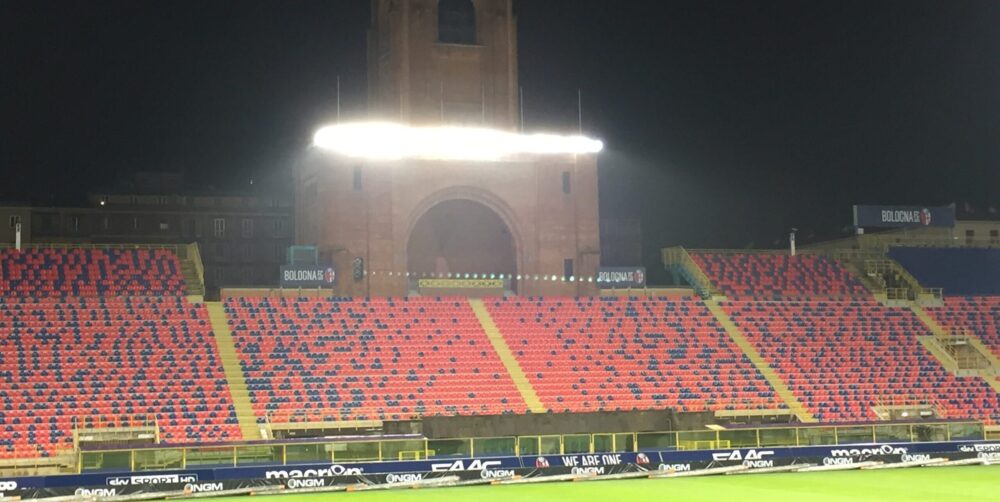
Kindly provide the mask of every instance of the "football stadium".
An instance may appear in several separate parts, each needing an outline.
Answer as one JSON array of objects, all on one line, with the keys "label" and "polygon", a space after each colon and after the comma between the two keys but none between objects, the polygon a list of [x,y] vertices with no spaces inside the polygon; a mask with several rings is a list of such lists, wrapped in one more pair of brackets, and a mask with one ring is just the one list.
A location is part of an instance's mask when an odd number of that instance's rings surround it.
[{"label": "football stadium", "polygon": [[[538,134],[522,130],[515,17],[509,0],[373,0],[369,40],[369,105],[376,120],[317,125],[312,145],[295,172],[290,242],[277,245],[281,259],[270,285],[251,287],[215,274],[217,248],[200,244],[78,238],[46,240],[41,228],[10,216],[12,234],[0,247],[0,500],[107,501],[252,497],[270,502],[405,500],[1000,500],[1000,219],[963,219],[954,206],[854,206],[851,237],[775,249],[663,248],[655,265],[670,284],[651,285],[644,265],[605,267],[598,201],[598,161],[605,143],[576,130]],[[207,233],[252,235],[263,226],[222,216],[207,220]],[[94,207],[105,214],[131,201],[101,197]]]}]

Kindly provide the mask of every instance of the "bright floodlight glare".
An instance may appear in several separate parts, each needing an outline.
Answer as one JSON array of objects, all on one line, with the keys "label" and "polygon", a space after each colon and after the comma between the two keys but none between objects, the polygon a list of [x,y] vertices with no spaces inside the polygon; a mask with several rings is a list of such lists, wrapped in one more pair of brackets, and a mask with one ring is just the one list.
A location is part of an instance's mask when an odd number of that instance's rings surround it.
[{"label": "bright floodlight glare", "polygon": [[352,157],[392,160],[407,158],[496,161],[524,154],[548,155],[569,154],[590,154],[599,152],[604,148],[601,141],[581,136],[564,136],[549,134],[535,134],[525,135],[490,129],[447,126],[439,127],[411,127],[393,123],[367,122],[332,125],[323,128],[314,134],[314,145],[333,152]]}]

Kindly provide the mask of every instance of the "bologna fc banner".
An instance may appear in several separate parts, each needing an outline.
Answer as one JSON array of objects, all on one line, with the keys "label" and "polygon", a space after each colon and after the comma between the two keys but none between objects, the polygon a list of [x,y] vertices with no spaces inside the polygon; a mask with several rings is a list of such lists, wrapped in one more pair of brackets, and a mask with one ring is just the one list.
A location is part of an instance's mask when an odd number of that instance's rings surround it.
[{"label": "bologna fc banner", "polygon": [[637,288],[645,287],[645,267],[601,267],[598,269],[597,282],[598,287],[602,289]]},{"label": "bologna fc banner", "polygon": [[329,266],[296,266],[286,265],[281,267],[281,288],[328,288],[334,286],[336,277],[334,268]]},{"label": "bologna fc banner", "polygon": [[954,227],[956,219],[954,207],[950,206],[937,207],[917,206],[882,206],[854,205],[854,226],[861,228],[870,228],[874,227],[891,228]]}]

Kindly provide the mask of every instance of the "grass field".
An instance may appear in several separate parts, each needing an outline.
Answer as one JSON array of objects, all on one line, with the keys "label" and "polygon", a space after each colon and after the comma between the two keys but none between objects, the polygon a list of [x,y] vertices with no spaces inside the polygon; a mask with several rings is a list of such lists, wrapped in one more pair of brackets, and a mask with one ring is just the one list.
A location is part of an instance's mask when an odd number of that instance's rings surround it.
[{"label": "grass field", "polygon": [[[968,467],[918,468],[877,471],[853,471],[818,473],[790,473],[741,476],[719,476],[671,479],[544,483],[528,485],[492,486],[298,495],[281,495],[252,498],[253,502],[318,502],[336,498],[352,502],[461,500],[491,502],[527,502],[561,500],[614,502],[681,501],[741,502],[818,501],[924,501],[945,502],[955,500],[964,502],[985,501],[1000,502],[1000,467]],[[231,498],[226,500],[243,502],[247,499]]]}]

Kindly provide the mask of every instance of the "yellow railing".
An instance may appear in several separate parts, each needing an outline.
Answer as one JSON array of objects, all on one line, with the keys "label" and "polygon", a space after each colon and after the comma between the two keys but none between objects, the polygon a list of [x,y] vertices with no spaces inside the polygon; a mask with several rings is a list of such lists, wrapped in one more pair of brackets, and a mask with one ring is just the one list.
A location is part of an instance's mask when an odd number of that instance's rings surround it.
[{"label": "yellow railing", "polygon": [[984,424],[980,422],[918,423],[836,426],[812,426],[666,432],[639,432],[443,439],[425,438],[347,441],[326,441],[195,447],[168,447],[91,451],[80,451],[80,471],[104,469],[127,469],[135,471],[194,468],[200,466],[236,466],[299,463],[396,461],[402,458],[453,458],[608,453],[647,450],[674,450],[808,446],[892,442],[925,442],[959,440],[983,440],[985,436]]},{"label": "yellow railing", "polygon": [[200,249],[198,243],[193,243],[186,246],[187,256],[178,255],[182,258],[190,259],[193,263],[198,277],[199,282],[203,287],[205,283],[204,278],[204,266],[200,254]]},{"label": "yellow railing", "polygon": [[674,265],[686,270],[692,277],[695,289],[701,290],[706,294],[715,294],[717,293],[711,280],[702,270],[698,264],[694,261],[686,249],[682,247],[674,247],[661,249],[661,255],[664,266],[668,267]]}]

